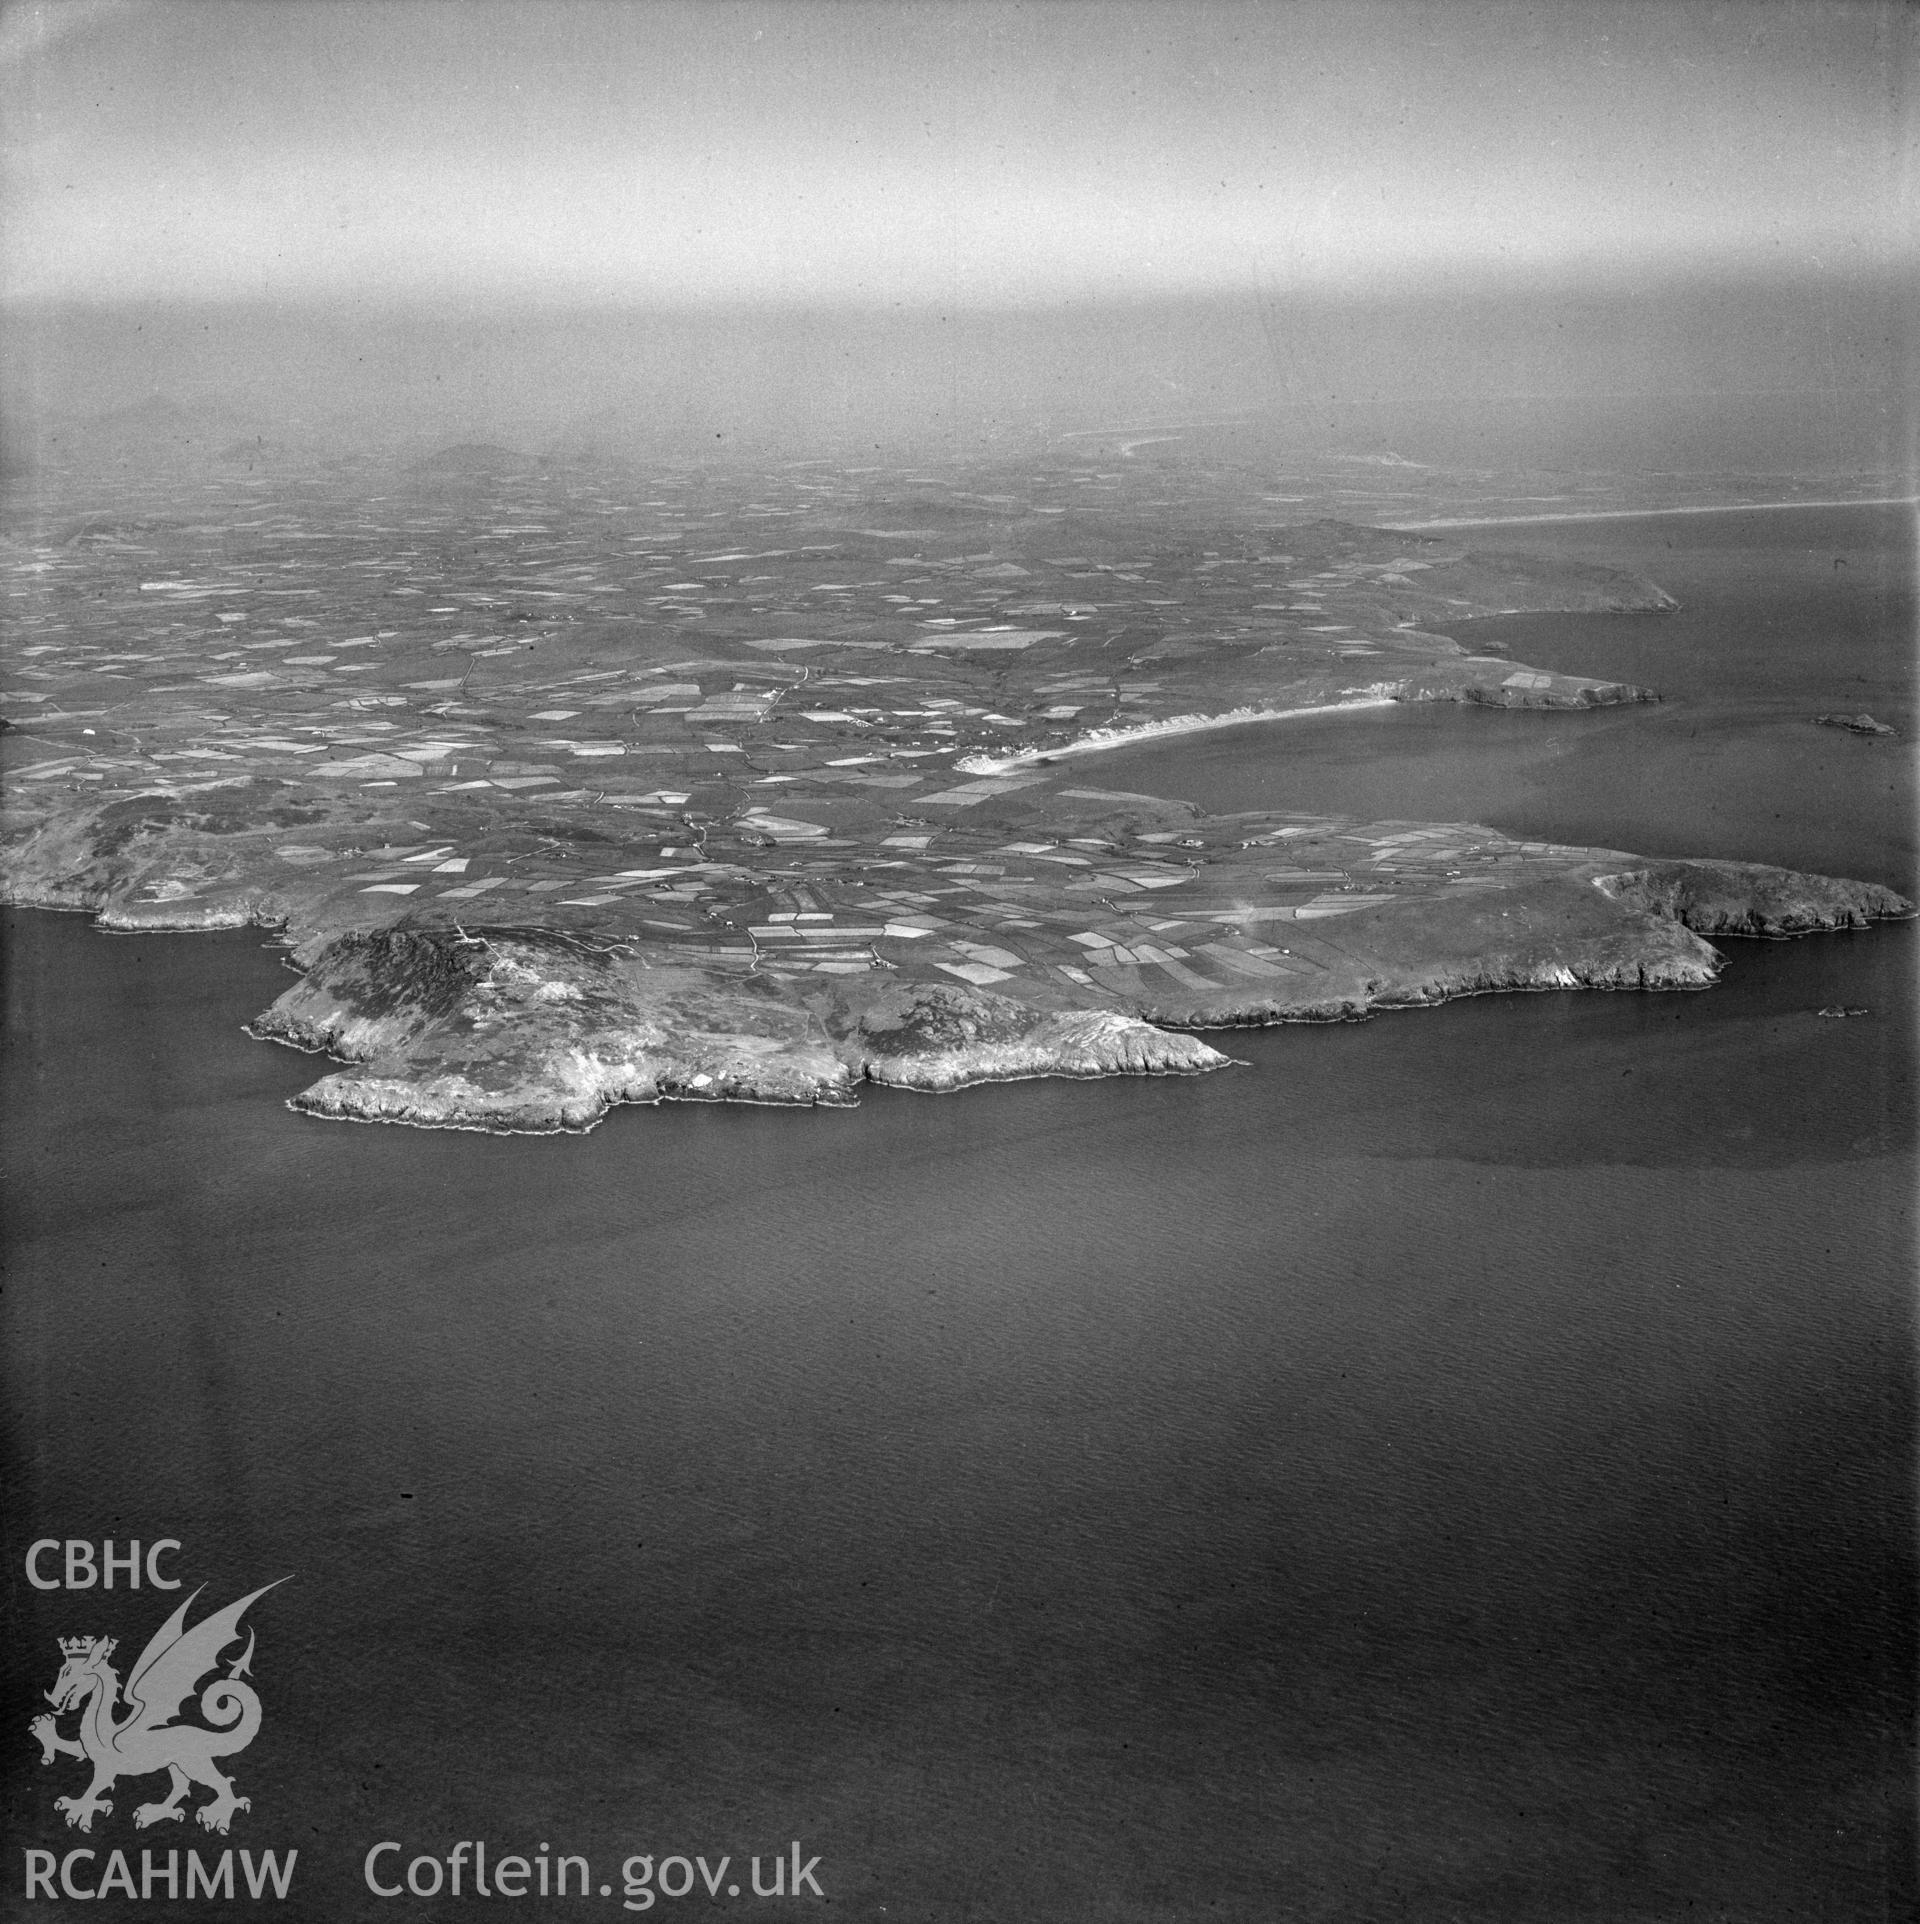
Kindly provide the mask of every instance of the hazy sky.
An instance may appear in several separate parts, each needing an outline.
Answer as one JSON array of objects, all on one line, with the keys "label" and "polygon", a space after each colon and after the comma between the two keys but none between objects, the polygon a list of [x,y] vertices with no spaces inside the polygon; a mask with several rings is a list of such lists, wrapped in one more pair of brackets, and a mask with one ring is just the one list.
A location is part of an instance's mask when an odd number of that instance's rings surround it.
[{"label": "hazy sky", "polygon": [[1899,155],[1912,150],[1908,10],[1888,5],[1439,0],[1298,5],[934,4],[575,4],[573,0],[211,0],[16,0],[0,20],[0,107],[6,130],[4,292],[18,298],[312,297],[1000,304],[1358,282],[1431,269],[1778,267],[1843,274],[1905,247]]}]

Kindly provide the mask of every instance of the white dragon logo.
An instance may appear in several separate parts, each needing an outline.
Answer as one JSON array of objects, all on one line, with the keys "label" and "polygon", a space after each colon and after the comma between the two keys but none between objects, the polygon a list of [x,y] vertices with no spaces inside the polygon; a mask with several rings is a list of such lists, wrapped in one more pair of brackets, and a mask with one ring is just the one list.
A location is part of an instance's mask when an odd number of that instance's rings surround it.
[{"label": "white dragon logo", "polygon": [[[55,1800],[68,1824],[90,1832],[94,1815],[111,1813],[112,1803],[102,1795],[120,1777],[170,1771],[172,1788],[164,1801],[142,1804],[132,1813],[137,1827],[183,1818],[182,1801],[195,1781],[216,1794],[195,1813],[202,1827],[225,1835],[235,1814],[251,1805],[214,1766],[214,1759],[240,1751],[252,1741],[261,1723],[261,1699],[246,1681],[255,1643],[251,1631],[246,1651],[201,1693],[197,1707],[214,1729],[174,1722],[182,1702],[239,1634],[239,1621],[246,1608],[276,1585],[270,1583],[186,1630],[185,1617],[199,1590],[188,1596],[147,1644],[126,1682],[126,1714],[115,1721],[121,1680],[108,1661],[117,1645],[112,1638],[60,1638],[63,1666],[47,1697],[56,1714],[35,1717],[29,1731],[41,1743],[43,1767],[61,1753],[90,1761],[95,1775],[84,1796]],[[82,1714],[78,1740],[58,1735],[56,1718],[75,1708]]]}]

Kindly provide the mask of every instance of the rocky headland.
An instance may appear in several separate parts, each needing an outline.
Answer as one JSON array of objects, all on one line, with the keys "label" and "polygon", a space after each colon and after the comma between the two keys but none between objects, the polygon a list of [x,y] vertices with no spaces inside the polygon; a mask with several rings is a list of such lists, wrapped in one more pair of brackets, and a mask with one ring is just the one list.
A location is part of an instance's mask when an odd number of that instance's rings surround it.
[{"label": "rocky headland", "polygon": [[1283,743],[1289,721],[1417,701],[1569,714],[1656,698],[1649,688],[1516,664],[1446,632],[1481,615],[1539,610],[1659,616],[1672,598],[1631,572],[1340,521],[1264,524],[1233,494],[1107,514],[999,497],[881,499],[766,475],[702,515],[702,527],[782,516],[780,542],[662,530],[650,507],[579,507],[575,481],[473,448],[391,480],[407,541],[389,553],[352,489],[260,514],[253,496],[200,516],[68,516],[20,562],[49,611],[15,665],[1,830],[6,901],[87,913],[118,932],[263,927],[283,941],[300,976],[252,1032],[334,1060],[294,1106],[313,1115],[504,1130],[581,1130],[617,1103],[696,1100],[844,1106],[868,1085],[940,1091],[1033,1076],[1198,1074],[1227,1062],[1203,1033],[1254,1024],[1339,1021],[1497,991],[1706,988],[1722,964],[1708,937],[1840,930],[1913,912],[1888,888],[1726,862],[1673,862],[1515,838],[1481,825],[1263,812],[1211,817],[1182,801],[1099,786],[1098,756],[1124,743],[1254,723]]}]

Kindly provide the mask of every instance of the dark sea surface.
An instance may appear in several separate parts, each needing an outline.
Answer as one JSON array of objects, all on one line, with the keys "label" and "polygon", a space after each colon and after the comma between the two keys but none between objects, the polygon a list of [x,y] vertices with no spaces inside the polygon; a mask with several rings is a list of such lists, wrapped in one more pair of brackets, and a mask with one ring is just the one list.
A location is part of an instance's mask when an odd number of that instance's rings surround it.
[{"label": "dark sea surface", "polygon": [[[382,1839],[444,1858],[455,1841],[585,1855],[614,1896],[526,1909],[621,1916],[619,1862],[633,1853],[764,1860],[799,1840],[836,1914],[895,1919],[1886,1919],[1913,1905],[1914,926],[1790,943],[1739,943],[1711,993],[1493,997],[1356,1024],[1235,1034],[1245,1066],[1214,1077],[869,1097],[850,1114],[697,1107],[619,1111],[589,1138],[507,1138],[320,1123],[280,1106],[322,1066],[239,1032],[287,979],[257,935],[110,939],[71,917],[6,917],[7,1540],[170,1536],[201,1609],[292,1572],[250,1615],[266,1723],[232,1771],[254,1803],[226,1842],[301,1851],[288,1918],[474,1918],[500,1903],[372,1897],[360,1861]],[[1668,703],[1565,717],[1432,708],[1244,730],[1088,762],[1089,778],[1206,802],[1461,818],[1638,852],[1737,855],[1915,885],[1911,518],[1860,510],[1500,528],[1475,546],[1552,545],[1639,562],[1687,605],[1670,615],[1482,623],[1522,661],[1652,682]],[[59,1665],[54,1636],[106,1630],[136,1649],[164,1612],[152,1592],[39,1595],[7,1585],[11,1846],[78,1845],[51,1810],[80,1767],[40,1771],[23,1727]],[[204,1835],[131,1829],[147,1779],[85,1845],[208,1847]],[[1812,712],[1866,708],[1904,731],[1894,744],[1811,727]],[[654,1909],[800,1910],[695,1889]],[[17,1854],[0,1867],[7,1915],[27,1915]]]}]

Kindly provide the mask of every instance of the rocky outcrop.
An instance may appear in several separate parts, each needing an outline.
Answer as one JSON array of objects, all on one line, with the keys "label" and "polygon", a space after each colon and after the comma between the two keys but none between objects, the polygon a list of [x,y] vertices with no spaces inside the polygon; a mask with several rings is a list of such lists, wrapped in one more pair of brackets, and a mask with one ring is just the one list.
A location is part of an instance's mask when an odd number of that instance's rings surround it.
[{"label": "rocky outcrop", "polygon": [[1468,996],[1584,989],[1648,991],[1691,990],[1712,987],[1726,964],[1717,950],[1668,914],[1622,905],[1600,895],[1577,876],[1563,876],[1511,889],[1373,909],[1339,918],[1342,957],[1296,973],[1260,995],[1242,989],[1223,999],[1199,997],[1144,1009],[1152,1019],[1190,1028],[1360,1020],[1380,1011],[1429,1007]]},{"label": "rocky outcrop", "polygon": [[[317,1115],[508,1130],[583,1129],[616,1102],[850,1103],[869,1084],[938,1091],[1023,1076],[1201,1073],[1226,1060],[1194,1032],[1229,1024],[1345,1020],[1477,994],[1569,988],[1704,988],[1721,967],[1709,935],[1803,933],[1911,912],[1891,890],[1727,863],[1675,863],[1527,839],[1482,824],[1360,820],[1277,809],[1208,816],[1191,802],[1108,788],[1077,757],[1221,726],[1274,725],[1266,746],[1309,759],[1395,701],[1569,712],[1653,699],[1637,685],[1528,667],[1449,629],[1527,610],[1659,612],[1672,598],[1628,571],[1325,518],[1282,527],[1214,488],[1045,514],[999,494],[917,494],[910,524],[799,481],[780,507],[780,548],[759,548],[762,509],[716,476],[703,513],[740,551],[699,557],[700,583],[658,581],[598,515],[580,521],[572,483],[536,484],[525,457],[486,443],[442,450],[406,485],[404,560],[352,474],[267,523],[240,477],[175,522],[84,523],[31,562],[47,630],[6,692],[17,727],[0,736],[0,900],[88,913],[113,930],[279,929],[301,973],[253,1032],[335,1060],[295,1106]],[[474,519],[515,472],[515,505],[494,575],[504,587],[484,638],[441,623],[467,607]],[[303,598],[283,637],[245,640],[256,594]],[[389,573],[423,600],[409,612],[361,596]],[[817,603],[824,555],[846,553],[850,578]],[[566,589],[525,586],[564,565]]]},{"label": "rocky outcrop", "polygon": [[615,1103],[685,1099],[807,1104],[848,1102],[854,1080],[814,1015],[750,976],[691,969],[664,956],[656,968],[624,945],[601,947],[546,930],[392,930],[334,938],[306,955],[306,976],[251,1026],[255,1035],[343,1057],[354,1066],[329,1075],[292,1101],[297,1110],[333,1117],[537,1132],[588,1128]]},{"label": "rocky outcrop", "polygon": [[[311,940],[294,954],[304,976],[252,1025],[254,1035],[333,1055],[344,1063],[292,1101],[295,1109],[324,1117],[509,1131],[585,1130],[615,1104],[698,1100],[843,1107],[867,1084],[937,1092],[1029,1077],[1192,1074],[1224,1067],[1230,1059],[1191,1031],[1254,1024],[1343,1021],[1475,995],[1576,989],[1673,990],[1711,987],[1724,962],[1702,933],[1788,936],[1912,914],[1912,904],[1881,886],[1734,862],[1659,862],[1618,869],[1599,852],[1540,849],[1541,873],[1400,897],[1381,892],[1336,909],[1338,942],[1289,948],[1235,950],[1242,972],[1232,986],[1180,969],[1192,986],[1178,998],[1093,980],[1078,994],[1038,972],[1008,977],[1004,990],[889,967],[824,977],[628,941],[605,942],[546,928],[398,927]],[[1272,860],[1257,843],[1246,859]]]},{"label": "rocky outcrop", "polygon": [[1706,861],[1672,861],[1594,877],[1594,886],[1615,901],[1668,917],[1699,933],[1760,937],[1776,937],[1869,926],[1870,922],[1912,916],[1914,906],[1894,891],[1877,884],[1807,874],[1761,864]]},{"label": "rocky outcrop", "polygon": [[936,1092],[1035,1076],[1195,1073],[1226,1065],[1210,1046],[1116,1011],[1042,1009],[960,984],[923,983],[872,995],[861,981],[815,1005],[797,1003],[766,978],[741,971],[701,971],[641,957],[626,945],[599,948],[543,931],[387,931],[336,938],[306,954],[306,975],[250,1026],[255,1036],[342,1057],[349,1063],[291,1101],[298,1111],[331,1118],[523,1132],[584,1130],[616,1104],[683,1100],[846,1106],[861,1081]]},{"label": "rocky outcrop", "polygon": [[1400,699],[1412,701],[1451,702],[1525,710],[1584,709],[1660,700],[1658,692],[1635,684],[1564,676],[1548,676],[1542,671],[1523,680],[1519,676],[1410,687]]},{"label": "rocky outcrop", "polygon": [[1170,1033],[1139,1017],[1108,1010],[1037,1010],[1004,996],[940,984],[904,984],[885,990],[862,1009],[846,1029],[843,1049],[850,1068],[873,1083],[933,1092],[955,1090],[983,1083],[1046,1076],[1087,1077],[1204,1072],[1227,1065],[1227,1057],[1191,1036]]}]

